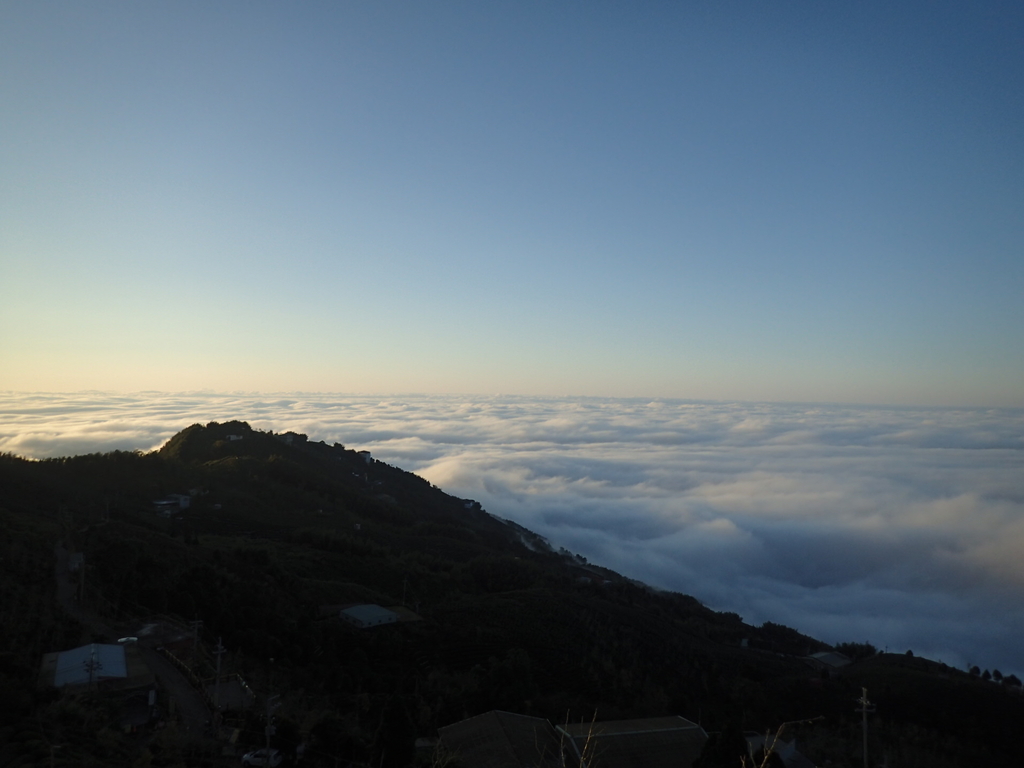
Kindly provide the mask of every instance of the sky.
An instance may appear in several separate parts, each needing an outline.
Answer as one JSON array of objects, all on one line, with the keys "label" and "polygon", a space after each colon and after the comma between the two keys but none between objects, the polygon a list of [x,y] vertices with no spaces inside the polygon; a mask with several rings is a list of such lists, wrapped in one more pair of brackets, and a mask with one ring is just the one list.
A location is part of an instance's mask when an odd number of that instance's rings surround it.
[{"label": "sky", "polygon": [[390,397],[296,394],[271,396],[203,393],[75,394],[0,394],[0,451],[38,458],[119,449],[150,450],[192,423],[246,418],[255,429],[305,432],[311,439],[371,452],[375,458],[417,473],[457,497],[478,500],[489,513],[517,522],[589,560],[656,587],[693,595],[715,610],[734,611],[751,624],[782,623],[830,643],[867,641],[884,650],[914,653],[965,669],[971,665],[1024,677],[1024,487],[1024,409],[810,405],[629,398],[566,398],[429,395]]},{"label": "sky", "polygon": [[0,390],[46,392],[106,391],[449,393],[1000,407],[1024,407],[1024,7],[1017,3],[488,2],[484,3],[60,2],[5,0],[0,15]]},{"label": "sky", "polygon": [[687,593],[754,623],[778,621],[831,642],[856,641],[1024,675],[1017,639],[1024,631],[1024,121],[1024,5],[1016,2],[436,2],[59,2],[0,1],[0,450],[36,458],[120,448],[150,450],[190,423],[233,418],[363,449],[632,578]]}]

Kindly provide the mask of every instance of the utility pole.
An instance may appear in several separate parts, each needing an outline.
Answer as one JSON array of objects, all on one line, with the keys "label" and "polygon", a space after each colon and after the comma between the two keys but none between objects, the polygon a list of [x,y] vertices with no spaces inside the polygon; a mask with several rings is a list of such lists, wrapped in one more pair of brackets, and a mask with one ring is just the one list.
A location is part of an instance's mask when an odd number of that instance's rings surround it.
[{"label": "utility pole", "polygon": [[97,671],[102,670],[102,666],[97,657],[96,645],[92,643],[90,651],[90,658],[84,662],[84,666],[89,675],[89,689],[93,689]]},{"label": "utility pole", "polygon": [[867,717],[869,712],[875,712],[875,705],[869,701],[867,695],[867,688],[862,687],[862,697],[856,701],[861,705],[857,711],[862,712],[863,748],[863,764],[864,768],[868,768],[868,734]]}]

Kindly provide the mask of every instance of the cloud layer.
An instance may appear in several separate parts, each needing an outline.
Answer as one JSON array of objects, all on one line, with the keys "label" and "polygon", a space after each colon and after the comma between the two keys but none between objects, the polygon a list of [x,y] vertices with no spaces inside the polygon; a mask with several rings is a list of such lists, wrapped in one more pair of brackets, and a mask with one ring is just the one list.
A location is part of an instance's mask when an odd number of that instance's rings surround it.
[{"label": "cloud layer", "polygon": [[1017,640],[1024,630],[1024,410],[871,407],[627,400],[454,397],[141,393],[132,395],[0,393],[0,450],[37,458],[116,449],[152,449],[190,423],[241,418],[261,429],[305,431],[312,438],[372,451],[375,457],[418,473],[456,496],[478,499],[491,513],[514,520],[589,559],[656,586],[692,594],[714,608],[739,612],[748,622],[778,621],[831,642],[866,640],[898,652],[907,649],[960,666],[970,663],[1021,674],[1024,662]]}]

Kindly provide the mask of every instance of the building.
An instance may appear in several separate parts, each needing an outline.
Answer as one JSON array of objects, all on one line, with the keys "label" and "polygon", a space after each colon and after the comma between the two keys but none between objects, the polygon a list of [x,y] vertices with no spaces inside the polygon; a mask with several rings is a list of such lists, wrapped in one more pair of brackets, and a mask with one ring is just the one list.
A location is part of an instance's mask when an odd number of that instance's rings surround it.
[{"label": "building", "polygon": [[564,768],[562,746],[558,734],[546,719],[494,710],[439,729],[441,747],[456,758],[460,764],[474,768]]},{"label": "building", "polygon": [[163,516],[168,516],[190,507],[191,500],[191,496],[184,494],[171,494],[153,502],[154,508],[157,513]]},{"label": "building", "polygon": [[747,734],[745,737],[748,743],[752,756],[756,754],[765,747],[766,740],[774,753],[778,754],[786,768],[815,768],[814,763],[796,749],[796,740],[788,742],[773,737],[760,734]]},{"label": "building", "polygon": [[104,688],[133,688],[153,686],[153,676],[135,647],[109,644],[92,644],[65,651],[44,654],[40,672],[40,682],[47,687],[86,686],[94,685]]},{"label": "building", "polygon": [[835,651],[828,651],[824,652],[819,652],[804,658],[813,668],[830,677],[836,674],[841,668],[850,664],[852,660],[843,654]]},{"label": "building", "polygon": [[677,716],[629,720],[568,724],[557,729],[571,750],[570,759],[573,765],[580,764],[599,766],[603,768],[689,768],[699,756],[707,740],[707,734],[699,725]]},{"label": "building", "polygon": [[364,604],[351,606],[341,609],[340,614],[341,619],[357,627],[362,629],[385,624],[395,623],[399,620],[399,616],[396,612],[374,604]]},{"label": "building", "polygon": [[563,768],[568,765],[586,768],[690,768],[699,756],[707,740],[707,734],[700,726],[681,717],[665,717],[573,724],[554,728],[547,720],[501,711],[492,711],[439,729],[440,746],[461,764],[475,768]]}]

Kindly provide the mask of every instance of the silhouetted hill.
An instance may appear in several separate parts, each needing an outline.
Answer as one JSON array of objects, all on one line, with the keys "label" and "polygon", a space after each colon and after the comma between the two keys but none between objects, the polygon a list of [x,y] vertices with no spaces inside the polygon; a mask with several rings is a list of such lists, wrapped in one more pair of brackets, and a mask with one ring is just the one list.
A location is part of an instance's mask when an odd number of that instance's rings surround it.
[{"label": "silhouetted hill", "polygon": [[[40,654],[95,638],[54,605],[54,544],[60,539],[85,556],[83,606],[117,631],[134,635],[157,615],[182,624],[199,619],[204,643],[193,665],[202,678],[213,674],[209,649],[222,639],[226,668],[242,675],[260,693],[281,693],[277,740],[285,750],[301,737],[311,742],[306,761],[332,766],[335,758],[356,761],[379,757],[381,739],[434,735],[442,725],[494,708],[566,721],[680,714],[714,730],[730,726],[762,732],[783,722],[825,715],[826,721],[795,729],[810,756],[837,765],[859,765],[860,719],[855,703],[865,685],[879,709],[871,718],[872,755],[890,754],[890,764],[1020,765],[1010,726],[1024,715],[1019,688],[978,679],[926,660],[864,652],[862,658],[829,677],[803,658],[829,646],[776,623],[752,628],[734,614],[713,612],[691,597],[653,590],[551,545],[519,525],[493,517],[473,502],[448,495],[422,478],[338,445],[310,441],[304,434],[259,432],[242,421],[190,426],[153,454],[121,452],[35,462],[0,456],[2,639],[0,686],[17,694],[1,699],[1,765],[45,759],[47,743],[71,744],[56,763],[96,765],[144,758],[154,765],[173,765],[183,754],[181,744],[107,735],[68,699],[36,689]],[[339,620],[337,607],[355,602],[402,607],[421,619],[360,631]],[[260,744],[263,726],[259,708],[229,715],[245,743]],[[197,751],[188,764],[217,764],[214,752]]]}]

